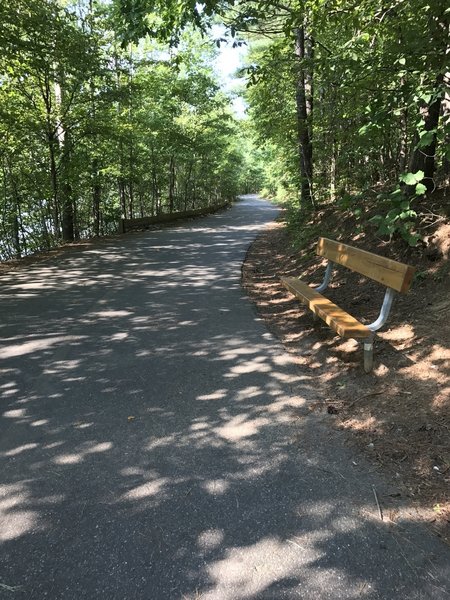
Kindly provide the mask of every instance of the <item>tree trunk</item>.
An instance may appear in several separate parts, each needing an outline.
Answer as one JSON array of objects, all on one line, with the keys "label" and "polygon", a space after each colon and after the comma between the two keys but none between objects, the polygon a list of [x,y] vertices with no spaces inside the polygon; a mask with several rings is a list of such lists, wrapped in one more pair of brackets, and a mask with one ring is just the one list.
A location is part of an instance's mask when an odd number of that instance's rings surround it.
[{"label": "tree trunk", "polygon": [[[450,125],[450,94],[447,87],[442,104],[442,120],[444,125]],[[444,156],[442,165],[447,185],[448,185],[450,177],[450,157],[448,152]],[[444,142],[444,148],[450,148],[450,132],[447,132],[445,136]],[[450,84],[450,72],[447,72],[444,77],[446,82]]]},{"label": "tree trunk", "polygon": [[61,175],[60,196],[62,211],[62,236],[64,241],[73,241],[75,236],[75,219],[72,192],[72,186],[70,180],[71,141],[68,132],[65,130],[63,140],[61,141],[62,145],[61,164]]},{"label": "tree trunk", "polygon": [[94,158],[92,162],[92,173],[93,179],[92,194],[94,226],[94,234],[97,238],[100,234],[100,214],[101,192],[101,187],[99,182],[98,169],[98,159]]},{"label": "tree trunk", "polygon": [[134,214],[134,189],[133,182],[130,175],[129,185],[128,183],[129,199],[129,212],[130,218],[133,218]]},{"label": "tree trunk", "polygon": [[172,154],[170,159],[169,174],[169,212],[171,215],[174,211],[174,200],[175,178],[175,168],[174,155]]},{"label": "tree trunk", "polygon": [[40,212],[41,226],[43,231],[45,247],[48,251],[51,247],[51,238],[49,234],[47,223],[48,214],[44,206],[42,198],[39,201]]},{"label": "tree trunk", "polygon": [[333,202],[336,197],[336,192],[337,170],[337,144],[336,139],[333,139],[332,144],[332,150],[330,168],[330,198]]},{"label": "tree trunk", "polygon": [[404,108],[401,113],[400,118],[400,141],[399,150],[398,171],[397,175],[401,175],[405,172],[407,160],[408,136],[408,112],[407,108]]},{"label": "tree trunk", "polygon": [[71,139],[67,126],[63,117],[63,105],[65,90],[65,75],[62,68],[60,70],[60,83],[56,80],[54,85],[57,114],[58,119],[56,128],[57,140],[61,151],[60,168],[60,182],[59,191],[62,214],[62,237],[64,241],[73,241],[74,237],[74,211],[72,195],[72,188],[70,178],[70,172],[71,152],[72,148]]},{"label": "tree trunk", "polygon": [[188,197],[190,182],[192,173],[193,165],[193,161],[190,161],[187,175],[184,188],[184,209],[186,212],[187,208],[188,202]]},{"label": "tree trunk", "polygon": [[[421,169],[424,173],[424,177],[423,182],[428,191],[432,191],[435,186],[433,178],[436,166],[435,162],[436,142],[436,133],[434,133],[429,144],[422,147],[417,147],[417,142],[412,153],[409,166],[409,171],[414,173]],[[442,94],[439,95],[433,99],[429,105],[421,109],[422,116],[424,121],[424,130],[428,132],[437,130],[442,99]],[[440,89],[443,82],[443,73],[437,77],[436,84],[436,89]],[[419,141],[416,135],[415,140]]]},{"label": "tree trunk", "polygon": [[49,155],[51,185],[52,191],[52,205],[54,234],[57,239],[60,237],[59,198],[58,180],[56,162],[56,153],[57,141],[50,125],[47,130],[47,139]]},{"label": "tree trunk", "polygon": [[129,177],[128,181],[129,201],[129,213],[131,219],[134,215],[134,184],[133,180],[134,170],[134,162],[133,139],[132,135],[130,139],[129,158]]},{"label": "tree trunk", "polygon": [[10,159],[6,158],[7,172],[5,168],[3,168],[5,185],[5,201],[6,199],[6,179],[8,175],[10,183],[12,195],[11,200],[10,222],[12,230],[14,253],[16,259],[21,258],[22,254],[20,234],[22,228],[21,226],[20,203],[19,191],[15,177],[13,173],[13,169]]},{"label": "tree trunk", "polygon": [[[313,40],[305,41],[305,26],[296,29],[296,41],[295,52],[299,61],[299,65],[296,89],[296,102],[297,124],[300,164],[301,186],[301,204],[303,209],[309,209],[313,204],[312,188],[313,172],[313,152],[311,130],[311,124],[313,105],[313,75],[311,62],[313,57]],[[310,64],[305,64],[308,60]]]},{"label": "tree trunk", "polygon": [[120,203],[122,218],[127,218],[126,196],[125,186],[125,182],[123,177],[119,175],[118,182],[118,187],[119,191]]},{"label": "tree trunk", "polygon": [[193,211],[195,208],[196,202],[197,186],[197,182],[195,174],[195,167],[194,170],[194,175],[192,183],[192,200],[191,207]]},{"label": "tree trunk", "polygon": [[[99,170],[100,166],[98,157],[94,156],[92,159],[91,167],[92,175],[92,201],[93,223],[93,229],[95,237],[99,237],[100,233],[100,216],[101,194],[102,192],[99,177]],[[91,119],[94,124],[96,121],[96,112],[95,87],[94,78],[91,76],[90,83],[90,97]],[[93,4],[92,0],[89,0],[89,9],[91,17],[91,35],[93,32],[93,19]],[[98,134],[94,133],[93,140],[95,149],[98,145]]]},{"label": "tree trunk", "polygon": [[52,194],[52,205],[51,209],[53,222],[53,233],[56,239],[60,239],[60,218],[59,195],[58,177],[57,168],[57,161],[56,157],[57,153],[58,145],[57,131],[54,122],[55,118],[52,110],[54,110],[51,93],[51,89],[50,70],[47,70],[40,86],[41,95],[44,103],[46,116],[46,128],[45,132],[48,149],[49,164],[50,172],[50,179]]},{"label": "tree trunk", "polygon": [[429,72],[437,74],[434,86],[434,94],[429,104],[420,110],[424,123],[424,132],[435,132],[426,137],[429,142],[426,146],[418,147],[416,143],[412,152],[409,169],[412,173],[421,170],[425,173],[423,182],[428,191],[434,191],[435,185],[433,178],[436,166],[435,156],[437,143],[437,138],[436,134],[439,123],[440,110],[444,97],[444,74],[447,66],[449,53],[449,15],[445,3],[437,1],[432,3],[433,8],[429,20],[429,35],[433,42],[435,49],[435,56],[428,68]]},{"label": "tree trunk", "polygon": [[152,194],[151,217],[159,213],[159,195],[157,175],[155,153],[153,144],[151,148],[152,168]]},{"label": "tree trunk", "polygon": [[129,149],[129,172],[128,179],[129,201],[129,213],[131,219],[134,215],[134,182],[133,184],[135,162],[134,153],[133,121],[133,112],[134,108],[133,103],[133,79],[134,73],[132,44],[130,42],[129,47],[129,56],[128,60],[129,64],[128,77],[128,89],[129,93],[128,100],[128,119],[130,128]]}]

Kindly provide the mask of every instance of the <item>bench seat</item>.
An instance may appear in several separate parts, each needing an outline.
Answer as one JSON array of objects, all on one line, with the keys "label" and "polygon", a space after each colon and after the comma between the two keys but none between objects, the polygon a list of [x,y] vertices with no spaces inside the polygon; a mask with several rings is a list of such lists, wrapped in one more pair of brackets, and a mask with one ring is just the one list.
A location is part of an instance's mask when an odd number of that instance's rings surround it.
[{"label": "bench seat", "polygon": [[[313,288],[299,279],[292,277],[281,277],[282,284],[313,312],[315,316],[319,317],[343,338],[353,338],[361,341],[364,349],[364,369],[366,373],[370,373],[373,367],[373,349],[375,333],[386,323],[396,292],[405,293],[409,290],[413,277],[415,269],[409,265],[350,246],[346,244],[323,238],[319,238],[316,250],[317,255],[326,258],[328,262],[322,284],[317,288]],[[374,322],[366,326],[322,295],[326,289],[332,277],[334,268],[339,264],[385,286],[386,290],[379,316]]]},{"label": "bench seat", "polygon": [[371,330],[348,313],[309,286],[309,285],[294,277],[282,277],[281,280],[285,287],[303,303],[307,305],[311,311],[317,315],[342,337],[359,339],[370,338],[373,334]]}]

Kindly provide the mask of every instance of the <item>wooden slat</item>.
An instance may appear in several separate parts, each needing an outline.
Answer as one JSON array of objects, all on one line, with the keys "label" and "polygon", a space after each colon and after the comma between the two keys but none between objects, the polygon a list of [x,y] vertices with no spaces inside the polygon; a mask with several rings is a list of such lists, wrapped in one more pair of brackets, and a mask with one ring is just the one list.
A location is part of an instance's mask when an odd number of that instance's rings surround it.
[{"label": "wooden slat", "polygon": [[346,312],[299,279],[282,277],[281,280],[284,286],[323,320],[342,337],[357,338],[365,338],[370,337],[372,333],[368,328]]},{"label": "wooden slat", "polygon": [[325,238],[319,238],[317,249],[317,254],[326,258],[335,263],[340,264],[399,292],[406,293],[410,287],[415,270],[414,268],[408,265],[341,243]]}]

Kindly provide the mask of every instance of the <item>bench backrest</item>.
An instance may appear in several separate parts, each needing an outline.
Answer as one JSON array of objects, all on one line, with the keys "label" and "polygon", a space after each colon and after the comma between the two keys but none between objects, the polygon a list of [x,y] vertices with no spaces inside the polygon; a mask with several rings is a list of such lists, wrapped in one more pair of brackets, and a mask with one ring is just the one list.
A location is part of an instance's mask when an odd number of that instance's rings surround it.
[{"label": "bench backrest", "polygon": [[406,293],[410,287],[415,269],[408,265],[338,242],[325,238],[319,238],[317,249],[317,254],[326,258],[335,263],[340,264],[371,279],[376,281],[399,292]]}]

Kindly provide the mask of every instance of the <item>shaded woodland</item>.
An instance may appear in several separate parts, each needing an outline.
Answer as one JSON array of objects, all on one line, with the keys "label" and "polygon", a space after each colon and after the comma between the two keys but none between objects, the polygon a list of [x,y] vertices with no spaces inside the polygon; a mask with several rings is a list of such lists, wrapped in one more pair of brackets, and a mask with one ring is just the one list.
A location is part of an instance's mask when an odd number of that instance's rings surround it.
[{"label": "shaded woodland", "polygon": [[132,218],[204,207],[231,198],[249,185],[245,161],[246,149],[231,109],[231,98],[222,91],[212,65],[218,48],[191,28],[180,36],[176,47],[148,37],[134,43],[119,36],[112,5],[101,1],[13,0],[0,7],[2,27],[0,35],[0,215],[0,259],[16,258],[69,241],[116,232],[119,218]]}]

